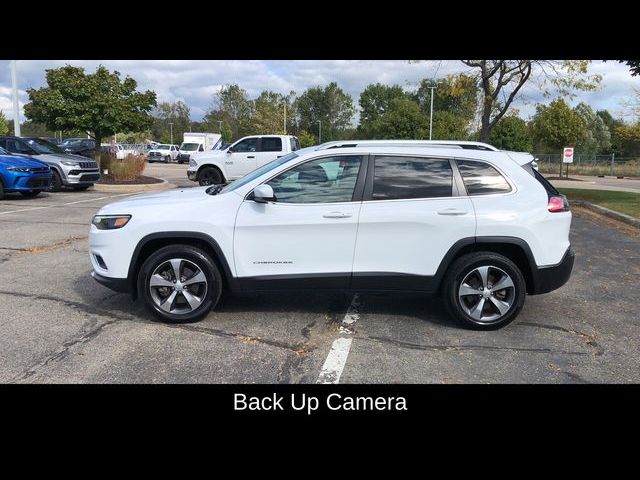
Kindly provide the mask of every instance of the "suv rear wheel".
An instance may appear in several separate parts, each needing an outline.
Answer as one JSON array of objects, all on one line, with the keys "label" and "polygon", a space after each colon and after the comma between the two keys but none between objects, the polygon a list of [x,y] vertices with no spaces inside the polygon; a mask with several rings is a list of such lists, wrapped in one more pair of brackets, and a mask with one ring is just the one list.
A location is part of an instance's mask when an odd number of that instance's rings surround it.
[{"label": "suv rear wheel", "polygon": [[207,253],[200,249],[189,245],[182,245],[178,244],[161,248],[156,252],[146,259],[138,275],[138,290],[148,308],[154,315],[162,320],[176,323],[194,321],[206,316],[209,311],[217,305],[222,291],[222,277],[215,263]]},{"label": "suv rear wheel", "polygon": [[526,284],[522,273],[516,264],[503,255],[490,252],[475,252],[461,257],[453,263],[444,279],[443,290],[445,305],[449,313],[464,326],[478,330],[493,330],[505,326],[516,318],[524,305],[526,290]]}]

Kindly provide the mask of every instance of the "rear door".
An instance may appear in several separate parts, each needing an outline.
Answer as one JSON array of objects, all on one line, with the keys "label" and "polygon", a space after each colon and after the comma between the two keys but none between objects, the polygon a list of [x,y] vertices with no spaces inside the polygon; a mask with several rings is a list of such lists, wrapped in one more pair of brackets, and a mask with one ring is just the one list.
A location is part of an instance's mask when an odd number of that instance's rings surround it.
[{"label": "rear door", "polygon": [[283,143],[281,137],[261,137],[261,143],[260,150],[257,155],[257,168],[271,161],[284,155],[283,148]]},{"label": "rear door", "polygon": [[445,254],[459,239],[475,237],[476,220],[472,203],[461,188],[453,160],[426,156],[392,155],[371,156],[360,217],[355,252],[352,285],[354,289],[411,290],[430,291],[434,285],[433,278]]}]

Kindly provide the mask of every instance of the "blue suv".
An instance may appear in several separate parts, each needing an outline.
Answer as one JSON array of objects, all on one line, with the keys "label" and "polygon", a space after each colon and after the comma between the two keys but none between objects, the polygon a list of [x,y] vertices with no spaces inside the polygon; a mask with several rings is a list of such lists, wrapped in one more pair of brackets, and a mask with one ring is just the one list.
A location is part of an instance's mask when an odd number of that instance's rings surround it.
[{"label": "blue suv", "polygon": [[34,197],[44,190],[49,190],[51,185],[52,175],[50,168],[47,164],[25,156],[13,155],[0,147],[0,199],[3,199],[5,193],[10,193],[17,192],[26,197]]}]

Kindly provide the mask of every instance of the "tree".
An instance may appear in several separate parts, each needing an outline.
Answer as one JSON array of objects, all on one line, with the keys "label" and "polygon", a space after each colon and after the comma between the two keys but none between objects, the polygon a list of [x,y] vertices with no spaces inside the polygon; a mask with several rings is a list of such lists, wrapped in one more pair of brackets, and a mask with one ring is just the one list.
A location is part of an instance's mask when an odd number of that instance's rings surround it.
[{"label": "tree", "polygon": [[381,134],[380,127],[381,117],[390,110],[393,100],[403,98],[408,98],[408,94],[398,85],[387,86],[380,83],[368,85],[360,95],[359,101],[360,109],[360,119],[358,127],[358,133],[360,137],[367,138],[378,138]]},{"label": "tree", "polygon": [[537,147],[544,150],[548,149],[557,151],[561,151],[563,147],[575,146],[585,135],[586,127],[581,117],[573,110],[569,107],[563,99],[556,99],[548,105],[537,104],[536,113],[532,120],[532,132],[534,141]]},{"label": "tree", "polygon": [[379,120],[379,128],[377,138],[384,139],[420,139],[425,138],[428,134],[425,129],[425,119],[417,102],[409,98],[395,98],[391,103],[389,108]]},{"label": "tree", "polygon": [[154,122],[152,132],[154,138],[163,143],[180,143],[179,139],[182,139],[184,132],[191,131],[190,110],[189,106],[182,101],[172,102],[161,102],[157,107],[154,113]]},{"label": "tree", "polygon": [[598,88],[602,78],[600,75],[588,75],[588,61],[576,60],[553,61],[529,60],[462,60],[464,64],[476,70],[476,77],[480,85],[482,93],[481,112],[481,125],[479,135],[480,141],[488,141],[491,131],[499,121],[507,112],[525,84],[533,78],[546,96],[550,96],[549,86],[562,96],[571,96],[574,90],[592,91]]},{"label": "tree", "polygon": [[355,111],[352,98],[339,87],[337,83],[333,82],[324,87],[313,87],[308,89],[296,99],[295,106],[297,113],[298,129],[316,133],[318,137],[322,128],[322,141],[329,141],[339,138],[341,130],[346,129],[350,124]]},{"label": "tree", "polygon": [[272,91],[263,91],[254,101],[254,110],[251,122],[253,133],[258,134],[284,134],[284,109],[286,101],[286,97]]},{"label": "tree", "polygon": [[434,112],[445,111],[450,112],[461,118],[469,125],[474,120],[478,105],[479,88],[477,79],[471,76],[464,74],[450,75],[445,78],[437,79],[423,79],[420,83],[414,97],[419,104],[423,112],[429,113],[431,104],[431,86],[435,86],[434,95]]},{"label": "tree", "polygon": [[236,84],[230,84],[222,87],[219,92],[215,95],[214,102],[209,112],[205,115],[204,120],[210,127],[213,131],[217,132],[219,128],[219,121],[225,122],[232,131],[232,138],[236,139],[252,133],[251,120],[254,106],[252,101],[249,99],[246,91]]},{"label": "tree", "polygon": [[616,127],[615,134],[618,140],[620,147],[620,151],[625,153],[622,155],[635,156],[640,155],[640,122],[630,125],[624,125]]},{"label": "tree", "polygon": [[[432,140],[465,140],[469,138],[469,125],[467,119],[453,112],[444,110],[439,110],[433,112],[433,119]],[[423,124],[428,125],[428,113],[423,113]],[[428,126],[426,126],[424,132],[428,132]],[[424,137],[428,139],[428,133]]]},{"label": "tree", "polygon": [[609,153],[611,148],[611,135],[609,129],[601,117],[596,114],[587,104],[581,102],[573,109],[581,118],[585,126],[585,136],[576,143],[576,152],[579,153],[594,155],[601,153]]},{"label": "tree", "polygon": [[139,131],[149,128],[154,122],[149,113],[156,104],[156,94],[149,90],[142,92],[137,91],[137,82],[128,76],[121,80],[119,71],[111,72],[103,66],[99,66],[94,74],[86,74],[84,68],[67,65],[59,68],[46,70],[47,86],[37,89],[31,88],[27,90],[29,101],[24,108],[26,119],[45,124],[52,131],[80,130],[89,132],[96,142],[95,157],[99,161],[100,155],[100,145],[103,138],[120,131]]},{"label": "tree", "polygon": [[630,71],[632,76],[636,76],[640,75],[640,60],[621,60],[618,62],[625,63],[630,69]]},{"label": "tree", "polygon": [[304,148],[312,146],[316,144],[317,144],[317,140],[315,136],[312,134],[304,130],[303,130],[299,132],[298,132],[297,136],[300,143],[301,148]]},{"label": "tree", "polygon": [[0,135],[5,135],[9,134],[9,126],[8,122],[9,122],[6,118],[3,111],[1,109],[0,111]]},{"label": "tree", "polygon": [[492,145],[502,150],[519,151],[524,151],[529,152],[533,149],[531,135],[526,122],[516,115],[506,115],[496,125],[491,132],[489,140]]},{"label": "tree", "polygon": [[607,127],[610,133],[611,137],[611,146],[610,150],[617,155],[624,155],[627,153],[622,150],[621,143],[616,130],[620,127],[624,127],[626,126],[625,122],[621,119],[616,119],[612,116],[608,110],[600,110],[595,113],[602,119],[604,123]]}]

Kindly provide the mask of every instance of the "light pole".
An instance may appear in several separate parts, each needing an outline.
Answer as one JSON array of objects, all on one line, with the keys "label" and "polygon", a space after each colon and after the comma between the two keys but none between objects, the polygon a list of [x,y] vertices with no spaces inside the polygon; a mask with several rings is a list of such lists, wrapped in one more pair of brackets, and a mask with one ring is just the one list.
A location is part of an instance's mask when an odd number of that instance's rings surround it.
[{"label": "light pole", "polygon": [[21,134],[20,130],[19,107],[18,91],[17,82],[17,71],[16,60],[12,60],[11,63],[12,85],[13,91],[13,102],[14,124],[14,135],[20,138]]},{"label": "light pole", "polygon": [[169,122],[170,130],[170,143],[173,144],[173,136],[172,129],[173,123],[171,122]]},{"label": "light pole", "polygon": [[321,123],[321,119],[319,119],[319,144],[321,144],[321,128],[322,124]]},{"label": "light pole", "polygon": [[431,102],[430,109],[430,117],[429,140],[433,139],[432,138],[432,134],[433,114],[433,110],[434,94],[435,86],[428,87],[431,89],[431,95],[430,104]]},{"label": "light pole", "polygon": [[286,103],[283,104],[284,109],[284,113],[283,126],[284,133],[286,136]]},{"label": "light pole", "polygon": [[219,132],[221,135],[221,129],[223,121],[217,121],[219,125]]}]

